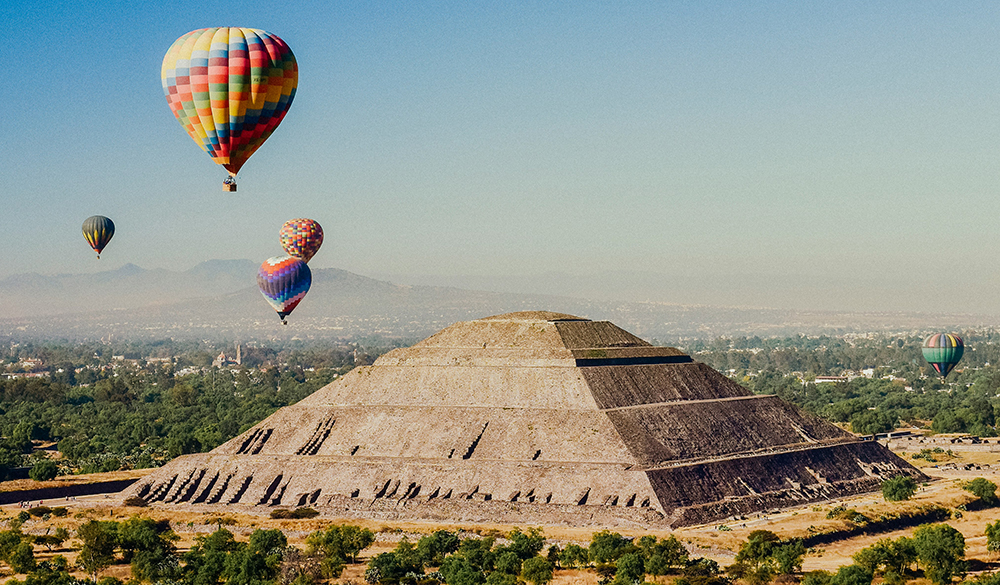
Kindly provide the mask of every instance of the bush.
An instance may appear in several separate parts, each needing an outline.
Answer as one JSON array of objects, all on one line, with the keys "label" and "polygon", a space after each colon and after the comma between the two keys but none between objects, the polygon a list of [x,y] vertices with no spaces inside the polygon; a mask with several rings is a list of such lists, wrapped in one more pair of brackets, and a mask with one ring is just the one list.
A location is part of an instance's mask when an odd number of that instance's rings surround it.
[{"label": "bush", "polygon": [[41,518],[47,514],[51,514],[51,508],[44,506],[37,506],[28,509],[28,513],[32,516]]},{"label": "bush", "polygon": [[319,516],[319,512],[311,508],[306,507],[293,510],[275,509],[270,514],[271,519],[305,519],[312,518]]},{"label": "bush", "polygon": [[837,573],[830,578],[830,585],[871,585],[873,578],[873,573],[864,568],[854,564],[840,567]]},{"label": "bush", "polygon": [[[526,581],[534,585],[544,585],[550,582],[553,578],[553,566],[546,558],[539,556],[535,556],[524,561],[521,568],[521,577]],[[641,567],[641,560],[639,564]]]},{"label": "bush", "polygon": [[997,497],[996,495],[997,485],[992,482],[981,477],[978,477],[964,484],[963,489],[971,493],[980,499],[985,504],[994,506],[997,502]]},{"label": "bush", "polygon": [[142,498],[133,496],[128,498],[123,501],[123,505],[127,507],[145,507],[149,504]]},{"label": "bush", "polygon": [[917,485],[914,479],[905,475],[901,475],[889,479],[883,482],[881,488],[885,501],[902,501],[907,500],[915,494],[917,489]]},{"label": "bush", "polygon": [[964,560],[965,543],[964,536],[954,528],[946,524],[924,525],[915,531],[913,539],[919,562],[924,567],[926,576],[934,582],[940,584],[949,584],[954,575],[963,576],[966,570],[966,564]]},{"label": "bush", "polygon": [[34,465],[29,472],[29,476],[32,480],[39,481],[48,481],[54,479],[58,474],[58,465],[53,461],[45,459]]}]

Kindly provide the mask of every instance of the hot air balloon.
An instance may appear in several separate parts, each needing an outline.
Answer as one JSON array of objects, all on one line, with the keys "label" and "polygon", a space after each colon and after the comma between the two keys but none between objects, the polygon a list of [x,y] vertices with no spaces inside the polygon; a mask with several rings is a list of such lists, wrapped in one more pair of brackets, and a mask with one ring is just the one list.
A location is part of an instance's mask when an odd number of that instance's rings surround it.
[{"label": "hot air balloon", "polygon": [[277,36],[258,29],[230,27],[197,29],[178,38],[166,53],[161,70],[161,80],[168,103],[176,118],[192,138],[216,162],[230,171],[223,188],[228,191],[236,191],[235,177],[242,166],[279,125],[292,103],[298,79],[297,63],[288,45]]},{"label": "hot air balloon", "polygon": [[964,352],[963,340],[959,336],[948,333],[937,333],[931,335],[924,340],[922,347],[923,357],[944,379],[960,360]]},{"label": "hot air balloon", "polygon": [[322,228],[319,223],[311,219],[299,218],[285,222],[280,231],[280,242],[285,251],[291,256],[299,258],[307,262],[313,257],[322,245],[324,236]]},{"label": "hot air balloon", "polygon": [[261,266],[258,273],[257,280],[260,291],[267,301],[276,311],[283,324],[287,324],[285,317],[292,312],[308,291],[311,285],[311,273],[307,265],[303,260],[289,256],[280,256],[268,259]]},{"label": "hot air balloon", "polygon": [[89,244],[97,253],[98,260],[102,251],[113,237],[115,230],[114,223],[109,218],[100,215],[96,215],[87,218],[83,223],[82,230],[84,236]]}]

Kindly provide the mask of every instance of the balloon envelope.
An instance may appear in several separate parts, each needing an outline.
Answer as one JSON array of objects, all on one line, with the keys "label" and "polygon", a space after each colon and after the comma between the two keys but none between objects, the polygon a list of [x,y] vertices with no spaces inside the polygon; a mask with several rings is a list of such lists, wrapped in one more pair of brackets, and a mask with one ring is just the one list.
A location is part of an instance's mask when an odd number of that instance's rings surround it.
[{"label": "balloon envelope", "polygon": [[926,338],[922,346],[922,352],[925,359],[942,377],[946,377],[960,360],[964,352],[964,342],[959,336],[948,333],[936,333]]},{"label": "balloon envelope", "polygon": [[285,222],[280,231],[280,242],[285,251],[291,256],[299,258],[307,262],[312,258],[322,245],[324,236],[322,228],[318,222],[310,219],[299,218]]},{"label": "balloon envelope", "polygon": [[303,260],[289,256],[272,257],[261,264],[258,274],[257,280],[260,291],[269,304],[276,310],[280,319],[284,322],[285,316],[291,313],[308,291],[311,285],[311,271]]},{"label": "balloon envelope", "polygon": [[179,37],[168,50],[162,63],[161,80],[168,103],[176,118],[192,138],[216,162],[235,175],[246,161],[272,133],[284,117],[294,97],[298,76],[297,63],[287,44],[277,36],[258,29],[222,27],[196,30]]},{"label": "balloon envelope", "polygon": [[102,251],[113,237],[115,230],[114,222],[105,216],[96,215],[87,218],[83,223],[82,228],[83,235],[92,248],[96,251],[99,259]]}]

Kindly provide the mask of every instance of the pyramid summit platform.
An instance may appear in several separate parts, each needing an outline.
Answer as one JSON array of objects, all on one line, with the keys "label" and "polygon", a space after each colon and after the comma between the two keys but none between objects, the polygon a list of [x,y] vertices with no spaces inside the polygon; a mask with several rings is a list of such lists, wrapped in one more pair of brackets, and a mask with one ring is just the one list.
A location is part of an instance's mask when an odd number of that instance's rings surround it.
[{"label": "pyramid summit platform", "polygon": [[924,475],[877,443],[862,440],[771,395],[757,395],[675,348],[656,347],[612,324],[552,312],[520,312],[457,323],[412,346],[386,353],[371,366],[357,368],[298,403],[283,409],[209,453],[181,456],[129,488],[122,496],[138,496],[153,504],[264,510],[271,507],[310,506],[329,517],[435,521],[666,527],[714,522],[725,518],[879,490],[882,480],[904,474],[923,481]]}]

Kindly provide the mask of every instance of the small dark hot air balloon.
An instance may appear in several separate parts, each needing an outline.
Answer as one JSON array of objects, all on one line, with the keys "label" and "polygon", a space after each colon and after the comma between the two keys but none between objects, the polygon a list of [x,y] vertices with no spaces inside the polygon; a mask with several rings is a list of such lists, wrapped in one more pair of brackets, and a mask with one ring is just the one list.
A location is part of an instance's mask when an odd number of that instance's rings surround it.
[{"label": "small dark hot air balloon", "polygon": [[113,237],[115,230],[114,222],[105,216],[96,215],[88,218],[83,222],[82,229],[83,234],[89,244],[97,253],[98,260],[102,251]]},{"label": "small dark hot air balloon", "polygon": [[306,262],[312,258],[322,245],[324,237],[323,230],[319,223],[311,219],[299,218],[285,222],[280,231],[280,242],[285,251],[291,256],[299,258]]},{"label": "small dark hot air balloon", "polygon": [[937,333],[931,335],[924,340],[922,347],[923,357],[944,379],[962,358],[964,351],[963,341],[959,336],[949,333]]},{"label": "small dark hot air balloon", "polygon": [[276,35],[257,29],[233,27],[216,27],[196,30],[183,35],[174,42],[164,57],[161,72],[162,85],[170,108],[184,129],[215,162],[230,171],[223,185],[226,191],[236,191],[236,175],[246,161],[276,129],[289,109],[295,94],[298,78],[297,63],[288,45]]},{"label": "small dark hot air balloon", "polygon": [[287,324],[285,317],[291,313],[308,291],[311,285],[311,271],[303,260],[289,256],[281,256],[268,259],[261,266],[258,273],[257,280],[260,291],[267,301],[276,311],[283,324]]}]

